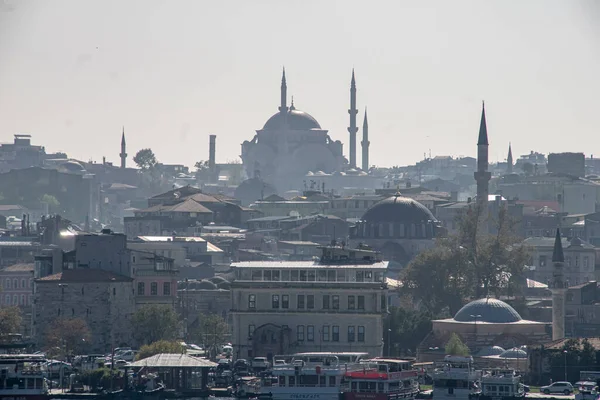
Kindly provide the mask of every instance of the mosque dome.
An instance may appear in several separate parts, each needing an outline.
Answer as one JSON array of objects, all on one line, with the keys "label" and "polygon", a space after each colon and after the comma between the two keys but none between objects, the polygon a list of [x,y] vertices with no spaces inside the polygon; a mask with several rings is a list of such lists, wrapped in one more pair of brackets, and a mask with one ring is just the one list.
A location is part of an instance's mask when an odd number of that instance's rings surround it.
[{"label": "mosque dome", "polygon": [[500,300],[491,298],[486,298],[473,301],[462,307],[455,315],[454,320],[461,322],[476,322],[499,323],[513,323],[523,320],[515,309],[506,303]]},{"label": "mosque dome", "polygon": [[527,358],[527,352],[519,348],[515,347],[507,350],[500,354],[498,358],[513,359],[523,359]]},{"label": "mosque dome", "polygon": [[270,117],[263,127],[264,130],[280,130],[285,128],[286,121],[288,129],[303,131],[314,129],[322,130],[322,128],[315,118],[309,114],[300,110],[291,107],[289,111],[284,114],[284,113],[279,112]]},{"label": "mosque dome", "polygon": [[491,356],[498,356],[505,352],[505,351],[506,350],[499,346],[488,346],[490,347],[485,347],[480,350],[477,354],[478,357]]},{"label": "mosque dome", "polygon": [[430,210],[420,203],[412,199],[397,194],[377,203],[367,210],[361,219],[369,223],[393,223],[416,224],[431,222],[436,220]]},{"label": "mosque dome", "polygon": [[74,173],[85,173],[86,171],[82,164],[76,161],[70,160],[66,162],[61,164],[60,163],[60,168],[67,172]]}]

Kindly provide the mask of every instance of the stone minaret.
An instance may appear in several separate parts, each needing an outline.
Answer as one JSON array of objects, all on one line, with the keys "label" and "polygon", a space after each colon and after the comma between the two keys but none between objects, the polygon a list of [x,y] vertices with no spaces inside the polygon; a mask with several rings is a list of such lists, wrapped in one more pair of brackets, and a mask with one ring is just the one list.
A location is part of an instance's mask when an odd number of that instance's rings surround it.
[{"label": "stone minaret", "polygon": [[557,229],[556,234],[552,258],[553,266],[552,280],[548,283],[552,294],[552,340],[564,339],[565,335],[565,298],[568,286],[564,277],[564,257],[561,237],[559,228]]},{"label": "stone minaret", "polygon": [[477,205],[480,211],[480,220],[482,223],[487,220],[488,208],[489,181],[491,177],[491,174],[488,170],[488,138],[484,104],[482,104],[482,110],[479,133],[477,145],[477,170],[474,174],[477,186]]},{"label": "stone minaret", "polygon": [[509,142],[509,147],[507,159],[507,168],[506,172],[507,174],[511,174],[513,171],[513,157],[512,152],[511,145]]},{"label": "stone minaret", "polygon": [[285,72],[285,68],[283,68],[282,78],[281,83],[281,98],[279,110],[281,113],[285,113],[288,111],[287,104],[287,88]]},{"label": "stone minaret", "polygon": [[365,107],[365,111],[363,123],[363,138],[361,143],[362,149],[362,169],[365,173],[369,171],[369,147],[370,143],[368,137],[368,125],[367,114],[367,110]]},{"label": "stone minaret", "polygon": [[358,130],[356,122],[356,118],[358,111],[356,108],[356,86],[355,81],[354,68],[352,71],[352,75],[350,93],[350,108],[348,112],[350,116],[350,125],[348,128],[348,132],[350,133],[349,154],[349,164],[350,168],[356,168],[356,134]]},{"label": "stone minaret", "polygon": [[126,161],[127,157],[126,148],[126,144],[124,131],[124,127],[123,126],[121,145],[121,151],[120,155],[121,163],[120,167],[123,169],[126,168]]}]

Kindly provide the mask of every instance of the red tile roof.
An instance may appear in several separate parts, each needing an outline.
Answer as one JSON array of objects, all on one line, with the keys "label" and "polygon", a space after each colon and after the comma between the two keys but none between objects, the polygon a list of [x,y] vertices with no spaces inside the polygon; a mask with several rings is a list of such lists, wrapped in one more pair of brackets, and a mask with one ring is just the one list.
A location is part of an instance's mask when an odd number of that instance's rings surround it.
[{"label": "red tile roof", "polygon": [[43,283],[44,282],[69,282],[76,283],[99,282],[130,282],[134,280],[129,277],[98,269],[82,269],[66,270],[62,272],[44,277],[37,280],[37,282]]},{"label": "red tile roof", "polygon": [[8,266],[5,267],[0,270],[3,272],[29,272],[34,270],[34,264],[32,263],[24,263],[20,264],[16,264]]}]

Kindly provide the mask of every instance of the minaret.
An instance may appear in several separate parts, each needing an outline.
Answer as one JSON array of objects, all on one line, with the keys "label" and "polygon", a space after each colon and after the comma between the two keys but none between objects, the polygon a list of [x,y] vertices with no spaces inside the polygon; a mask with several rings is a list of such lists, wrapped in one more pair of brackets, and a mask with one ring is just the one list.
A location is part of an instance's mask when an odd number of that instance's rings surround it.
[{"label": "minaret", "polygon": [[365,107],[365,111],[363,123],[363,138],[361,143],[362,147],[362,169],[365,173],[369,171],[369,147],[370,143],[368,139],[368,125],[367,114],[367,110]]},{"label": "minaret", "polygon": [[552,294],[552,340],[564,339],[565,335],[565,297],[568,286],[564,278],[564,257],[561,237],[559,228],[557,229],[556,234],[552,258],[553,266],[552,280],[548,283]]},{"label": "minaret", "polygon": [[127,157],[126,148],[126,144],[124,131],[124,127],[123,126],[121,145],[121,152],[119,156],[120,156],[121,162],[121,168],[124,169],[126,168],[126,161]]},{"label": "minaret", "polygon": [[482,103],[482,110],[479,133],[477,145],[478,149],[477,156],[477,170],[474,174],[477,186],[477,204],[480,210],[480,222],[487,220],[488,208],[489,181],[491,177],[491,174],[488,170],[488,138],[484,103]]},{"label": "minaret", "polygon": [[281,113],[285,113],[288,111],[287,106],[287,88],[285,72],[285,68],[283,68],[282,78],[281,83],[281,98],[279,110]]},{"label": "minaret", "polygon": [[506,173],[508,174],[512,174],[513,170],[513,158],[512,153],[511,144],[509,141],[509,147],[507,159],[507,168]]},{"label": "minaret", "polygon": [[350,93],[350,108],[348,112],[350,116],[350,125],[347,131],[350,133],[349,154],[349,164],[350,168],[356,168],[356,134],[358,130],[356,122],[356,118],[358,111],[356,108],[356,86],[355,81],[354,68],[352,71],[352,75]]}]

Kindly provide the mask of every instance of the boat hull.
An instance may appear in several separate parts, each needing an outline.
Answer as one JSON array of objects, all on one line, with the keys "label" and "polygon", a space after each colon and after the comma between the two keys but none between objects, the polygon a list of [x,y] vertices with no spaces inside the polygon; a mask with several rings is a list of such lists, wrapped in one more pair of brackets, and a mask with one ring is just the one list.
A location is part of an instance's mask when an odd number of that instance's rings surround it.
[{"label": "boat hull", "polygon": [[48,400],[49,396],[46,394],[6,394],[0,393],[0,400]]},{"label": "boat hull", "polygon": [[389,400],[406,399],[410,400],[415,399],[417,394],[416,392],[412,393],[408,392],[404,393],[366,393],[346,392],[343,396],[343,400]]}]

